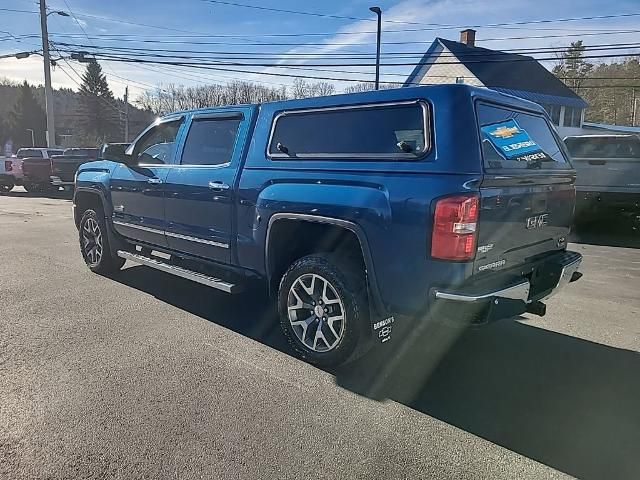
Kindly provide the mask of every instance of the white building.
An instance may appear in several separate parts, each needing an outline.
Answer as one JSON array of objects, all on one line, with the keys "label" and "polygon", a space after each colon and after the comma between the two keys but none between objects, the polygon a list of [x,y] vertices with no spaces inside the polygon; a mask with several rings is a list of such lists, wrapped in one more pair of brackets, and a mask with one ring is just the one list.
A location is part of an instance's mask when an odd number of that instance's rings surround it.
[{"label": "white building", "polygon": [[460,42],[436,38],[412,73],[405,82],[405,86],[448,83],[462,83],[488,88],[538,103],[545,108],[559,132],[561,136],[581,134],[584,121],[584,111],[588,105],[585,100],[576,94],[537,61],[531,57],[482,48],[475,46],[475,30],[468,29],[461,32]]}]

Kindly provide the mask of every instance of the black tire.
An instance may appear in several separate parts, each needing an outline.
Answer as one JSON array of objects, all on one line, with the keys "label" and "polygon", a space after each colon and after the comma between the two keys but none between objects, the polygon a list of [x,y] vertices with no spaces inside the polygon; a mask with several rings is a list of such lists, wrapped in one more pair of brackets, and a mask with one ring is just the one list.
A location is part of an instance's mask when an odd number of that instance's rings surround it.
[{"label": "black tire", "polygon": [[[279,288],[278,300],[280,323],[285,336],[292,347],[299,356],[313,364],[323,367],[331,367],[340,365],[354,359],[363,352],[363,346],[367,344],[366,336],[370,330],[364,272],[346,262],[341,262],[338,258],[327,255],[311,255],[302,258],[293,263],[282,278]],[[324,307],[326,317],[319,318],[317,313],[312,313],[318,306],[323,308],[323,302],[318,299],[319,295],[308,295],[305,301],[300,300],[300,290],[297,297],[291,290],[294,283],[301,279],[305,282],[311,274],[321,278],[319,289],[323,288],[322,280],[328,282],[333,290],[331,294],[333,304],[338,299],[338,307],[344,310],[342,323],[336,325],[334,320],[330,328],[328,320],[339,317],[333,307]],[[321,345],[307,345],[300,337],[311,343],[307,328],[316,329],[314,337],[318,337],[318,328],[323,334],[322,338],[329,337],[334,346],[329,347],[327,340],[323,341],[328,350],[318,351]],[[289,307],[294,298],[299,305],[309,304],[296,310],[294,322],[289,316]],[[334,342],[336,336],[332,334],[340,328],[340,338]],[[294,328],[293,323],[307,323],[304,327],[298,325]],[[308,282],[310,289],[315,285]],[[309,318],[299,321],[308,314]],[[309,323],[311,317],[316,318]],[[298,282],[297,287],[303,287]],[[302,314],[299,318],[298,311]],[[306,310],[313,305],[312,309]]]},{"label": "black tire", "polygon": [[38,183],[26,183],[23,185],[26,191],[30,193],[44,193],[50,190],[51,188],[52,187],[48,184]]},{"label": "black tire", "polygon": [[92,272],[105,275],[114,273],[121,269],[125,262],[122,258],[113,255],[110,248],[106,222],[103,214],[92,209],[87,209],[82,215],[79,226],[79,240],[81,252],[84,260],[87,265]]},{"label": "black tire", "polygon": [[0,183],[0,193],[8,193],[13,189],[15,185],[13,183],[5,182],[4,183]]}]

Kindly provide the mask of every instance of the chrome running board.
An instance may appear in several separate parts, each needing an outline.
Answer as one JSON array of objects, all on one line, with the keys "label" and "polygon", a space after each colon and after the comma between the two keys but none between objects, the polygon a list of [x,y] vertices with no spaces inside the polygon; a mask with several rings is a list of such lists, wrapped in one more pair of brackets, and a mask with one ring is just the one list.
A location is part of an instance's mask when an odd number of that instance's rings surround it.
[{"label": "chrome running board", "polygon": [[239,285],[227,282],[223,280],[177,266],[166,263],[157,259],[151,258],[138,254],[120,250],[117,253],[119,257],[143,265],[183,278],[229,293],[238,293],[241,289]]}]

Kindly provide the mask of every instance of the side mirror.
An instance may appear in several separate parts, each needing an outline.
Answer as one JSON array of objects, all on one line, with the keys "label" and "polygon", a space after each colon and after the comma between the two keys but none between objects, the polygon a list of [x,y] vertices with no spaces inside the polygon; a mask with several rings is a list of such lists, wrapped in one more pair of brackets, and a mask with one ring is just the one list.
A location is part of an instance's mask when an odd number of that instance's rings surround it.
[{"label": "side mirror", "polygon": [[136,165],[138,162],[134,160],[133,156],[129,154],[123,153],[119,161],[124,164],[127,165]]},{"label": "side mirror", "polygon": [[128,146],[127,144],[105,144],[101,149],[99,157],[100,159],[109,160],[129,165],[134,163],[134,162],[131,156],[126,154],[125,152]]}]

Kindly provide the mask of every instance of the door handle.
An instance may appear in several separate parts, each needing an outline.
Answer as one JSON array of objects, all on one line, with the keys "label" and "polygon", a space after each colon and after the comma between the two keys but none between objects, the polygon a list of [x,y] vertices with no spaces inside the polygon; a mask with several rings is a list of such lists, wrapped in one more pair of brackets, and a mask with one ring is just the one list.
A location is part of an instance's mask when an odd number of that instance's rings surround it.
[{"label": "door handle", "polygon": [[590,160],[587,162],[591,165],[604,165],[607,163],[606,160]]},{"label": "door handle", "polygon": [[149,178],[147,181],[147,183],[152,184],[161,184],[163,183],[162,179],[153,177],[155,178]]},{"label": "door handle", "polygon": [[230,185],[227,184],[220,181],[209,181],[208,185],[209,189],[217,191],[221,191],[230,189]]}]

